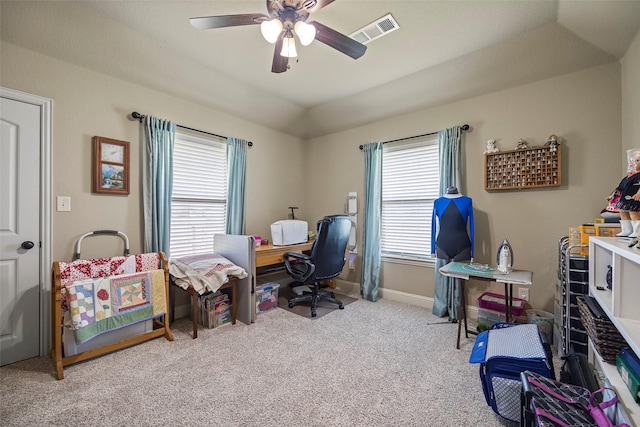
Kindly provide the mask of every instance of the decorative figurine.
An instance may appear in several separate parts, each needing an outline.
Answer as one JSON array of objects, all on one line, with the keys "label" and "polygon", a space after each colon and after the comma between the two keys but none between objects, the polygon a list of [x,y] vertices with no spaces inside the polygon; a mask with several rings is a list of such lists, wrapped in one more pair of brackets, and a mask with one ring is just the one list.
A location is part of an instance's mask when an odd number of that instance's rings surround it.
[{"label": "decorative figurine", "polygon": [[516,148],[515,148],[516,150],[523,149],[527,149],[528,147],[528,143],[526,140],[522,139],[520,139],[517,144]]},{"label": "decorative figurine", "polygon": [[484,152],[483,154],[499,152],[500,151],[495,145],[496,141],[495,139],[491,139],[487,141],[487,148]]},{"label": "decorative figurine", "polygon": [[557,146],[560,144],[556,135],[552,134],[553,135],[550,135],[548,140],[545,145],[549,146],[551,147],[550,151],[554,154],[557,150]]}]

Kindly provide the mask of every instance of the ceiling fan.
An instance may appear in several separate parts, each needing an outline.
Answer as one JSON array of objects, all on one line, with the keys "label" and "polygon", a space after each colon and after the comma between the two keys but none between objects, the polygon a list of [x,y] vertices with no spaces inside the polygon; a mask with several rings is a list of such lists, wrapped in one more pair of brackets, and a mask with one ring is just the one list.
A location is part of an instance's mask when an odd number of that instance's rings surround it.
[{"label": "ceiling fan", "polygon": [[271,72],[280,73],[287,71],[289,57],[297,57],[294,33],[303,46],[308,45],[315,39],[355,59],[364,55],[367,47],[355,40],[318,22],[306,22],[310,14],[317,11],[336,0],[266,0],[268,15],[260,13],[198,17],[190,18],[191,25],[200,30],[239,26],[260,24],[262,33],[267,41],[275,45]]}]

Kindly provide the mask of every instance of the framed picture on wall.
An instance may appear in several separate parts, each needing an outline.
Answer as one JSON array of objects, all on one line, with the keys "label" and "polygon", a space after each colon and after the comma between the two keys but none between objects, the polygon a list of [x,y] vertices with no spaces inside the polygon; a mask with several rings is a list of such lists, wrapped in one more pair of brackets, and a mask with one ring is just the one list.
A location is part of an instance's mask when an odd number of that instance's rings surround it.
[{"label": "framed picture on wall", "polygon": [[129,155],[129,142],[112,139],[98,136],[93,136],[93,193],[121,194],[129,195],[129,176],[130,170]]}]

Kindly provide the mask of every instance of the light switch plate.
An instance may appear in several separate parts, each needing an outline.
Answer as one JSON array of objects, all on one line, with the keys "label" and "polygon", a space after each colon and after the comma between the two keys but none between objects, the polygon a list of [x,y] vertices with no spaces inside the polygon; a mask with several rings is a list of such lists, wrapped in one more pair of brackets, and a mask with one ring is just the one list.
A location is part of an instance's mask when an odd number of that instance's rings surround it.
[{"label": "light switch plate", "polygon": [[60,212],[70,212],[71,210],[71,200],[70,196],[57,196],[57,211]]},{"label": "light switch plate", "polygon": [[529,301],[529,288],[522,287],[518,289],[519,294],[519,298]]}]

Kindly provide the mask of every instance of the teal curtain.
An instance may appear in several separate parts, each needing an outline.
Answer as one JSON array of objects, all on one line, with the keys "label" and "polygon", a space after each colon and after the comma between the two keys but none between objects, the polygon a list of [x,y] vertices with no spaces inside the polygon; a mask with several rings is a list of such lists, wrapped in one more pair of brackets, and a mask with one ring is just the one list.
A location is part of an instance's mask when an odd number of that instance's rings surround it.
[{"label": "teal curtain", "polygon": [[176,129],[176,125],[169,121],[147,116],[144,121],[143,179],[144,252],[153,252],[162,251],[169,257],[170,241],[171,204],[173,173],[173,153]]},{"label": "teal curtain", "polygon": [[[456,126],[438,132],[439,154],[440,178],[439,195],[442,196],[446,193],[447,188],[453,186],[457,187],[460,193],[464,193],[460,187],[462,183],[461,160],[461,130],[460,126]],[[448,313],[449,319],[456,320],[459,318],[458,313],[458,309],[461,298],[461,280],[459,279],[445,276],[440,273],[439,268],[447,264],[450,260],[436,259],[435,278],[434,303],[432,310],[432,314],[442,317]]]},{"label": "teal curtain", "polygon": [[463,193],[463,189],[459,187],[462,183],[461,158],[461,130],[460,126],[456,126],[438,132],[439,154],[440,177],[439,196],[445,195],[447,189],[451,186],[457,187],[460,193]]},{"label": "teal curtain", "polygon": [[360,292],[363,298],[373,302],[377,301],[381,266],[381,251],[380,247],[382,206],[382,167],[383,145],[380,141],[375,143],[365,144],[363,148],[365,164],[365,185],[363,223],[362,264],[362,270]]},{"label": "teal curtain", "polygon": [[244,234],[245,226],[245,200],[246,178],[246,167],[248,147],[248,142],[240,139],[232,138],[227,138],[227,160],[228,182],[228,189],[225,233],[228,234],[240,235]]}]

